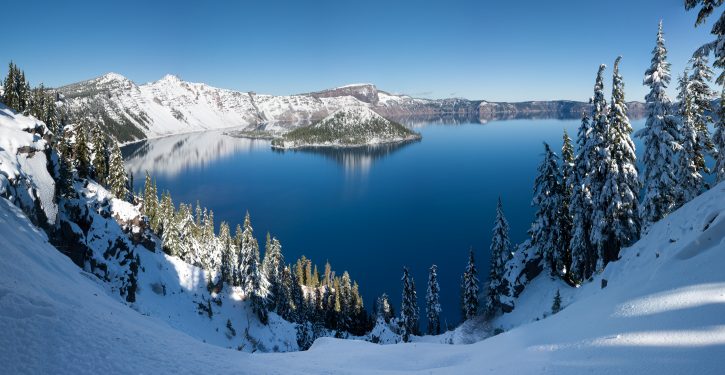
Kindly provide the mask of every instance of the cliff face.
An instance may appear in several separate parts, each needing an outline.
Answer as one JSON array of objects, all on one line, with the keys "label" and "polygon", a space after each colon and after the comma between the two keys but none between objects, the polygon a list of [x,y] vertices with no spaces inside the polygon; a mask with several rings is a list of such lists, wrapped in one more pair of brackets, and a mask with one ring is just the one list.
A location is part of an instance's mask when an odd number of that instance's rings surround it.
[{"label": "cliff face", "polygon": [[[212,129],[231,128],[261,129],[281,133],[318,121],[341,109],[361,107],[368,108],[383,116],[408,125],[431,122],[448,123],[483,122],[499,119],[526,118],[579,118],[589,107],[588,103],[568,101],[548,101],[509,103],[498,103],[457,98],[441,99],[425,99],[388,93],[371,84],[354,84],[311,93],[282,96],[265,95],[222,89],[199,83],[186,82],[171,74],[155,82],[139,85],[118,74],[110,73],[104,76],[58,88],[65,109],[71,122],[85,120],[99,125],[123,143],[145,138]],[[637,117],[644,113],[643,104],[630,102],[630,116]]]}]

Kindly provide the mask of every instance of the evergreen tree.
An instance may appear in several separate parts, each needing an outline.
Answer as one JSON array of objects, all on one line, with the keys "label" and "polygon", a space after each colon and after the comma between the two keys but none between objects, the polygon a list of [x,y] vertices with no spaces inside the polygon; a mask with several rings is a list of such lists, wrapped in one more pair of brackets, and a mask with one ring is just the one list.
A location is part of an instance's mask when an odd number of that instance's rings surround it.
[{"label": "evergreen tree", "polygon": [[[714,172],[715,173],[717,182],[725,181],[725,147],[725,87],[721,91],[718,113],[718,120],[715,124],[715,131],[713,139],[713,145],[716,152]],[[695,57],[704,57],[712,53],[714,57],[713,66],[720,69],[725,69],[725,12],[722,12],[712,27],[711,33],[716,39],[704,45],[695,52]],[[717,8],[724,3],[720,0],[685,0],[685,7],[688,11],[699,6],[698,14],[695,26],[703,25],[707,19]],[[721,70],[716,82],[718,85],[725,85],[725,71]],[[706,77],[705,68],[700,72],[703,77]],[[706,69],[707,63],[701,61]],[[708,78],[702,81],[706,82]]]},{"label": "evergreen tree", "polygon": [[117,142],[113,140],[110,143],[111,152],[109,164],[108,183],[111,191],[116,198],[126,200],[130,194],[127,189],[128,185],[128,181],[121,152]]},{"label": "evergreen tree", "polygon": [[555,314],[561,311],[561,299],[560,292],[558,289],[557,292],[555,296],[552,305],[552,309],[551,307],[552,314]]},{"label": "evergreen tree", "polygon": [[710,135],[708,127],[713,121],[710,115],[712,111],[711,102],[713,93],[709,86],[708,82],[712,79],[713,72],[709,66],[707,56],[701,55],[696,55],[691,61],[691,74],[688,80],[689,88],[689,92],[692,101],[690,110],[693,124],[696,130],[696,163],[699,173],[703,175],[710,172],[705,164],[705,154],[716,157],[716,150]]},{"label": "evergreen tree", "polygon": [[471,248],[469,252],[469,257],[466,269],[462,278],[462,315],[464,320],[468,320],[473,318],[477,315],[479,300],[478,302],[479,283],[477,269],[475,263],[473,248]]},{"label": "evergreen tree", "polygon": [[3,83],[3,96],[2,98],[5,105],[14,110],[18,112],[20,111],[20,102],[19,93],[17,88],[19,79],[19,72],[16,65],[12,61],[9,63],[8,74],[6,78]]},{"label": "evergreen tree", "polygon": [[619,71],[620,56],[615,61],[614,67],[612,95],[609,126],[605,135],[605,142],[608,146],[603,151],[609,152],[606,163],[601,164],[600,169],[604,170],[604,183],[600,190],[594,205],[598,207],[593,219],[594,225],[592,229],[592,243],[597,247],[597,270],[601,270],[607,263],[619,259],[619,250],[637,240],[639,236],[638,197],[639,185],[636,161],[635,147],[630,135],[632,130],[627,113],[624,92],[624,83]]},{"label": "evergreen tree", "polygon": [[59,195],[66,198],[70,197],[74,194],[73,183],[72,158],[72,153],[70,144],[64,130],[61,128],[60,133],[57,133],[58,137],[59,167],[59,171],[58,180],[56,185]]},{"label": "evergreen tree", "polygon": [[91,168],[90,151],[88,146],[86,123],[82,122],[75,127],[75,145],[74,156],[76,169],[80,178],[86,178],[90,177]]},{"label": "evergreen tree", "polygon": [[720,103],[718,110],[718,120],[715,125],[715,131],[713,135],[713,142],[717,152],[715,160],[715,166],[713,171],[717,182],[725,181],[725,89],[721,90]]},{"label": "evergreen tree", "polygon": [[407,343],[410,339],[410,335],[415,333],[418,329],[417,325],[418,321],[417,299],[414,282],[406,267],[404,267],[401,281],[403,281],[403,289],[401,307],[401,314],[400,319],[403,341]]},{"label": "evergreen tree", "polygon": [[386,293],[384,293],[377,299],[376,306],[376,314],[378,319],[381,319],[387,323],[390,323],[391,319],[395,316],[394,310],[392,306]]},{"label": "evergreen tree", "polygon": [[534,194],[532,205],[537,207],[534,221],[529,231],[531,238],[531,244],[543,258],[546,266],[552,275],[557,275],[562,271],[557,268],[561,262],[557,259],[558,253],[562,246],[562,237],[559,232],[558,223],[562,205],[562,198],[561,177],[557,162],[557,157],[551,150],[549,145],[545,143],[545,150],[544,159],[538,169],[539,173],[535,181]]},{"label": "evergreen tree", "polygon": [[283,284],[282,275],[284,264],[284,258],[281,249],[281,245],[277,238],[272,238],[269,242],[269,247],[265,250],[265,254],[262,268],[265,276],[270,284],[270,291],[269,306],[270,310],[277,310],[279,305],[284,302],[283,291]]},{"label": "evergreen tree", "polygon": [[439,299],[439,295],[440,289],[437,274],[437,266],[433,264],[429,270],[428,284],[426,297],[427,327],[428,334],[437,335],[441,333],[440,315],[442,310]]},{"label": "evergreen tree", "polygon": [[642,224],[645,229],[655,222],[663,218],[674,209],[676,198],[676,178],[674,174],[676,159],[676,153],[681,147],[678,141],[677,121],[671,112],[671,102],[665,91],[671,79],[670,72],[670,64],[666,61],[667,53],[664,43],[662,28],[662,22],[659,23],[656,46],[653,51],[652,64],[645,74],[644,84],[650,86],[650,92],[646,95],[647,117],[645,128],[637,132],[637,136],[643,139],[645,147],[643,158],[644,172],[643,184],[644,188],[644,196],[640,209]]},{"label": "evergreen tree", "polygon": [[[715,36],[716,40],[707,43],[701,47],[696,51],[695,56],[705,56],[713,52],[715,59],[713,64],[715,68],[725,69],[725,13],[724,11],[713,25],[710,33]],[[684,0],[685,7],[688,11],[700,5],[695,27],[705,23],[706,19],[710,16],[715,9],[723,4],[723,0]],[[725,71],[722,70],[716,81],[720,85],[725,84]]]},{"label": "evergreen tree", "polygon": [[561,237],[559,243],[560,246],[556,255],[558,261],[557,268],[561,270],[566,277],[570,278],[572,259],[571,250],[570,246],[573,228],[573,223],[570,208],[574,186],[574,165],[575,157],[571,139],[565,129],[563,136],[563,140],[561,160],[561,206],[558,221],[558,231]]},{"label": "evergreen tree", "polygon": [[591,207],[592,203],[590,190],[587,182],[590,165],[589,159],[590,149],[589,135],[591,134],[591,126],[588,116],[584,115],[582,119],[577,138],[578,153],[575,159],[572,180],[572,192],[569,209],[573,225],[570,243],[570,251],[572,258],[571,272],[567,277],[578,282],[588,279],[593,274],[596,263],[596,252],[590,240],[590,233],[592,224]]},{"label": "evergreen tree", "polygon": [[694,108],[695,104],[691,89],[690,79],[686,70],[685,72],[679,79],[679,92],[681,123],[679,132],[681,148],[678,153],[676,173],[675,175],[678,185],[676,200],[676,204],[678,207],[688,202],[705,190],[705,186],[704,178],[700,172],[702,170],[700,162],[704,163],[704,158],[700,150],[700,146],[698,142],[698,130],[695,124]]},{"label": "evergreen tree", "polygon": [[93,158],[92,162],[93,170],[93,178],[102,185],[107,186],[108,184],[107,178],[108,172],[108,157],[106,153],[107,147],[106,141],[98,126],[94,125],[91,131],[91,140],[93,152]]},{"label": "evergreen tree", "polygon": [[245,294],[246,298],[250,299],[253,309],[263,324],[267,323],[266,299],[268,292],[268,283],[261,271],[259,256],[259,247],[256,239],[254,238],[249,213],[247,212],[245,216],[241,241],[238,264],[240,275],[240,284]]},{"label": "evergreen tree", "polygon": [[492,232],[490,268],[488,289],[486,295],[486,315],[490,317],[494,316],[501,307],[501,294],[506,292],[502,284],[505,274],[505,265],[512,258],[511,244],[509,237],[509,225],[504,214],[500,196],[497,203],[496,217]]},{"label": "evergreen tree", "polygon": [[158,215],[159,207],[158,197],[155,184],[152,181],[148,171],[146,173],[143,196],[142,212],[148,219],[151,229],[158,232],[159,228],[159,219]]},{"label": "evergreen tree", "polygon": [[223,222],[220,226],[219,238],[221,247],[221,256],[220,269],[221,279],[227,286],[234,286],[234,271],[238,262],[237,256],[238,250],[235,241],[232,239],[229,227],[227,223]]}]

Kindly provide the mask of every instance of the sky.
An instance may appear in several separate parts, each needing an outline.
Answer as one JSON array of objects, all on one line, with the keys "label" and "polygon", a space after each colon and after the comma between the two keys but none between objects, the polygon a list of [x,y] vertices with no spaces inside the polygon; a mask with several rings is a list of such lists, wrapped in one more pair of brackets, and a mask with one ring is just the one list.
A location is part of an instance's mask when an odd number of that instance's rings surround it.
[{"label": "sky", "polygon": [[13,60],[24,70],[31,83],[58,86],[91,78],[114,71],[140,84],[157,80],[169,72],[183,79],[236,90],[278,95],[308,92],[358,82],[374,83],[381,90],[429,98],[459,97],[496,101],[553,100],[586,100],[591,96],[598,64],[612,64],[618,55],[622,55],[621,71],[625,79],[627,100],[642,100],[648,89],[642,85],[643,74],[649,65],[658,22],[662,18],[674,79],[683,69],[695,48],[710,39],[710,24],[694,28],[695,11],[685,12],[682,0],[591,0],[447,1],[273,1],[47,1],[23,0],[3,3],[3,18],[5,41],[0,49],[0,73],[4,74],[6,62]]}]

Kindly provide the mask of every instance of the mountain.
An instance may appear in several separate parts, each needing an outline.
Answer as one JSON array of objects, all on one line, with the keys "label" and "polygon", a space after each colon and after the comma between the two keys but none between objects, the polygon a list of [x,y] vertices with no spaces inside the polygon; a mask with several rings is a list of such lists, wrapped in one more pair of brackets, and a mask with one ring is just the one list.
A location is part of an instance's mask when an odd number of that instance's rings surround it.
[{"label": "mountain", "polygon": [[310,147],[335,147],[368,146],[403,142],[421,139],[420,134],[413,132],[402,125],[384,118],[369,108],[363,107],[348,107],[339,110],[312,125],[298,128],[291,131],[272,141],[272,148],[287,149]]},{"label": "mountain", "polygon": [[[318,121],[342,108],[366,107],[387,118],[406,123],[438,121],[443,122],[482,122],[505,118],[578,118],[582,112],[590,110],[587,102],[553,101],[510,103],[498,103],[455,98],[445,99],[425,99],[388,93],[371,84],[354,84],[316,92],[283,96],[264,95],[217,88],[201,83],[186,82],[173,75],[168,75],[157,81],[139,85],[116,73],[109,73],[100,77],[56,88],[71,123],[82,119],[99,124],[121,142],[126,142],[174,134],[222,128],[245,128],[251,130],[261,129],[281,133]],[[630,113],[634,118],[644,113],[642,103],[630,103]]]}]

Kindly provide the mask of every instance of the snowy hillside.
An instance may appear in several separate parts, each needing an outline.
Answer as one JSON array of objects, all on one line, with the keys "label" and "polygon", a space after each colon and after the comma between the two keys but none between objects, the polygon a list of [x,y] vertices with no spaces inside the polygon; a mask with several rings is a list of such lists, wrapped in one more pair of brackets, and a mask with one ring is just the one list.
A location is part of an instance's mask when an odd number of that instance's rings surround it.
[{"label": "snowy hillside", "polygon": [[[167,372],[190,373],[208,371],[219,373],[465,373],[580,374],[584,365],[590,373],[719,374],[725,352],[725,330],[721,318],[725,313],[725,277],[720,269],[725,262],[725,184],[720,184],[652,227],[650,233],[632,247],[624,250],[622,260],[611,264],[599,278],[608,279],[608,286],[602,290],[598,279],[564,296],[564,309],[557,314],[471,345],[450,345],[418,342],[381,346],[364,342],[326,338],[318,339],[309,351],[283,354],[248,354],[207,345],[175,329],[180,321],[139,314],[108,295],[96,278],[82,271],[47,243],[45,235],[33,227],[20,210],[0,198],[0,233],[6,242],[0,257],[0,329],[7,334],[1,335],[0,366],[10,373],[97,373],[105,370],[116,373]],[[547,311],[550,301],[550,281],[540,277],[523,292],[515,312],[499,320],[498,324],[519,324]],[[159,267],[152,258],[141,260],[146,268]],[[194,286],[185,284],[187,298],[192,298]],[[154,278],[163,277],[165,270],[151,271]]]},{"label": "snowy hillside", "polygon": [[295,129],[272,141],[272,148],[289,149],[307,147],[334,147],[367,146],[402,142],[421,139],[420,135],[399,124],[386,119],[370,109],[363,107],[349,107],[337,111],[312,125]]}]

